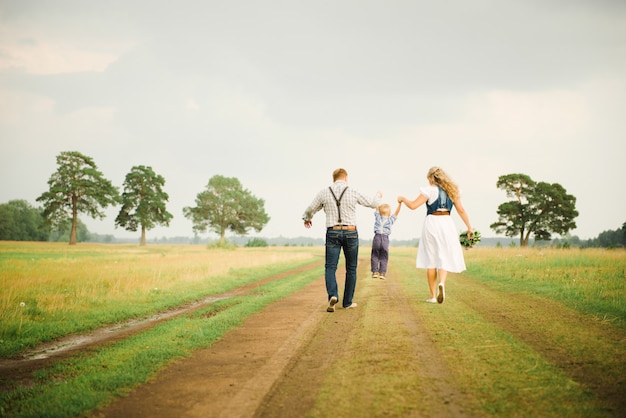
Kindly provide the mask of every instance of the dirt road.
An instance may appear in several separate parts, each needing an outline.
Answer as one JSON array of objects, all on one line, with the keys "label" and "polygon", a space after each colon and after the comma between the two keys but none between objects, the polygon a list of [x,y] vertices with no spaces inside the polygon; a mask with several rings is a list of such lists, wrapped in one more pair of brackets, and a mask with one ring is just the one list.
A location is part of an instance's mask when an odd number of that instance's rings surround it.
[{"label": "dirt road", "polygon": [[[253,417],[351,416],[350,411],[319,406],[320,392],[334,369],[351,357],[350,347],[354,347],[354,336],[361,336],[374,324],[400,331],[408,337],[398,346],[388,346],[383,334],[371,336],[359,346],[378,353],[369,360],[384,363],[403,359],[409,373],[422,383],[398,389],[394,396],[412,398],[402,416],[436,416],[459,417],[484,415],[479,401],[465,394],[457,385],[445,361],[432,333],[426,330],[408,299],[416,296],[404,294],[399,284],[392,279],[384,281],[367,278],[367,260],[360,260],[356,310],[338,308],[333,314],[325,311],[325,290],[320,265],[307,268],[320,268],[320,279],[247,319],[242,326],[231,331],[209,348],[196,351],[192,356],[173,363],[148,382],[138,387],[126,396],[90,414],[95,417]],[[584,316],[547,301],[526,295],[522,298],[506,297],[471,280],[459,281],[455,284],[459,290],[455,302],[469,306],[537,350],[580,384],[590,387],[615,412],[625,405],[623,372],[624,368],[623,332],[608,334],[601,325],[587,328],[597,332],[597,339],[580,339],[569,331],[583,320]],[[583,362],[575,360],[569,347],[588,343],[595,343],[599,350],[615,348],[614,363],[600,368],[593,358]],[[549,332],[561,337],[544,335],[543,319],[550,316],[559,318],[558,322],[551,323]],[[242,294],[252,291],[261,281],[238,289],[233,293]],[[358,392],[362,396],[376,392],[376,387]],[[351,380],[348,384],[358,388],[361,382]],[[279,277],[269,277],[262,282],[275,280]]]},{"label": "dirt road", "polygon": [[[240,327],[230,332],[222,339],[209,348],[195,352],[192,357],[179,361],[164,370],[154,379],[138,388],[129,395],[94,413],[94,417],[277,417],[303,417],[310,411],[317,397],[319,388],[330,368],[346,354],[342,349],[355,328],[360,326],[365,309],[338,309],[333,314],[325,311],[325,291],[322,277],[304,289],[252,316]],[[459,416],[472,416],[468,411],[475,410],[475,406],[454,386],[446,369],[437,364],[438,352],[420,329],[420,323],[393,281],[381,282],[374,291],[364,287],[359,295],[361,304],[369,304],[368,314],[377,314],[371,309],[377,306],[399,313],[400,326],[407,327],[412,337],[412,346],[407,353],[392,354],[413,356],[415,365],[431,380],[431,392],[427,395],[432,415]],[[420,417],[429,415],[427,410],[419,412]],[[338,272],[338,277],[342,277],[344,272]]]}]

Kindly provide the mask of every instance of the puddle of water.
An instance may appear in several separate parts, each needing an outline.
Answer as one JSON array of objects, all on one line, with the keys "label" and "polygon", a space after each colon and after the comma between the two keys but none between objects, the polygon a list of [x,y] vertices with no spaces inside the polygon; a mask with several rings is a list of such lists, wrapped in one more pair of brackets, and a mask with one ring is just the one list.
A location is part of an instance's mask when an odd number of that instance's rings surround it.
[{"label": "puddle of water", "polygon": [[87,334],[75,335],[67,336],[49,343],[42,344],[36,348],[23,353],[19,359],[5,360],[0,360],[0,365],[31,360],[37,360],[49,358],[69,350],[85,347],[100,342],[105,341],[114,337],[121,332],[132,332],[133,329],[163,320],[172,318],[230,297],[232,295],[223,295],[215,297],[209,297],[177,309],[157,314],[142,320],[132,320],[119,324],[95,330]]}]

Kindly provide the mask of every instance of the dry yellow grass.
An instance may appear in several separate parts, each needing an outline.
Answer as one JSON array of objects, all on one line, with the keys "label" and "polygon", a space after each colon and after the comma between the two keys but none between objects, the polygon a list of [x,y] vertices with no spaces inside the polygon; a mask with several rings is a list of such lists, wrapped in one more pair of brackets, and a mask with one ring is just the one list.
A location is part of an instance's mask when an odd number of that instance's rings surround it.
[{"label": "dry yellow grass", "polygon": [[186,245],[164,245],[141,247],[134,245],[118,245],[84,244],[72,248],[65,244],[0,242],[0,318],[14,318],[23,310],[21,304],[36,304],[36,311],[49,314],[87,309],[105,298],[122,300],[133,295],[167,291],[174,288],[192,288],[196,286],[211,286],[231,271],[309,259],[313,257],[314,250],[303,248],[269,248],[208,249],[204,246]]}]

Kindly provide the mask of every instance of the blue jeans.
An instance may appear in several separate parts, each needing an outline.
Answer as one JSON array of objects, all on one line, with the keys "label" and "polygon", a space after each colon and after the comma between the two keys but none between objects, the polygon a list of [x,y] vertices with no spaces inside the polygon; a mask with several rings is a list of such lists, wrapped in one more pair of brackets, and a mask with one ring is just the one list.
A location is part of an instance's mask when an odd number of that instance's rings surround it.
[{"label": "blue jeans", "polygon": [[326,287],[329,300],[333,295],[339,299],[337,282],[336,277],[336,272],[341,251],[343,249],[346,267],[346,272],[344,293],[342,305],[344,308],[351,305],[356,286],[357,276],[357,269],[359,242],[358,231],[336,230],[329,229],[326,234],[326,241],[325,246],[326,250],[325,261],[325,277]]}]

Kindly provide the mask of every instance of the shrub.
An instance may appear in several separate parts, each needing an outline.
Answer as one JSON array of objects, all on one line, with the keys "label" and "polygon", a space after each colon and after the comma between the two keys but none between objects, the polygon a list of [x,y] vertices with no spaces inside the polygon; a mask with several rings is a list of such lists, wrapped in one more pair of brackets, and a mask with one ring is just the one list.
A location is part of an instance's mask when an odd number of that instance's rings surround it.
[{"label": "shrub", "polygon": [[268,243],[264,240],[259,238],[255,238],[253,239],[248,241],[245,245],[245,247],[267,247],[268,245]]}]

